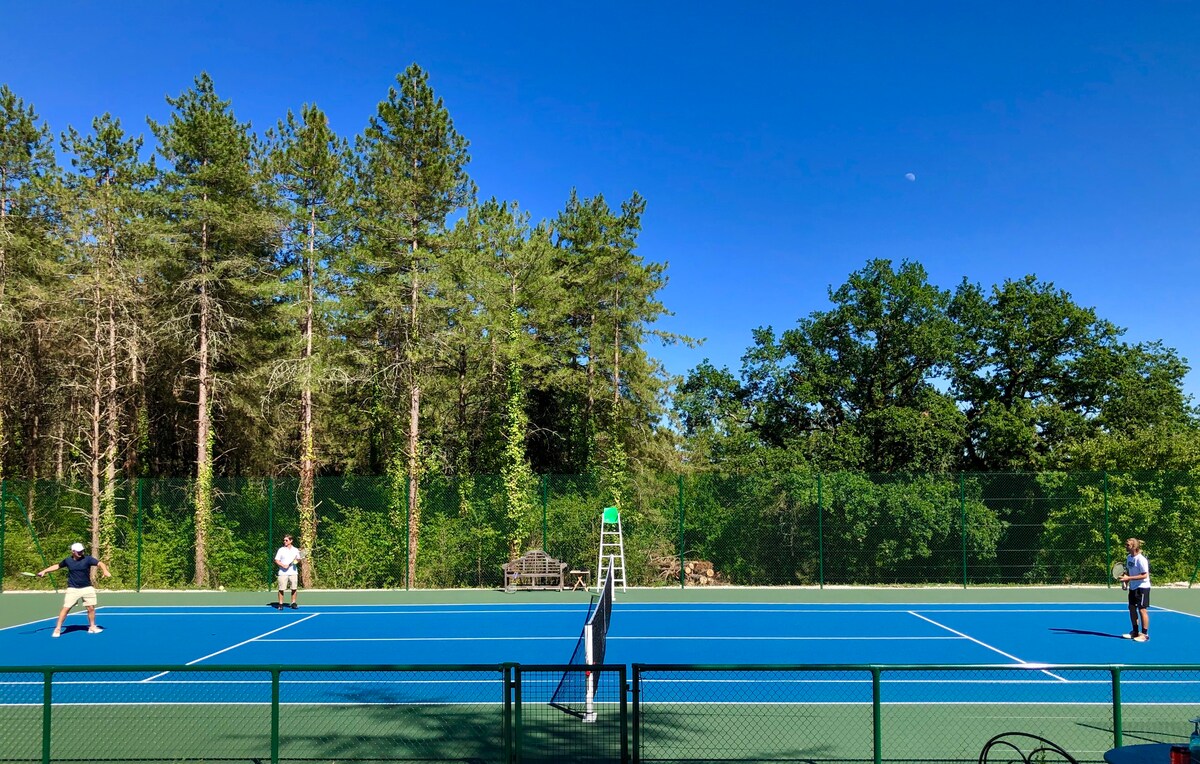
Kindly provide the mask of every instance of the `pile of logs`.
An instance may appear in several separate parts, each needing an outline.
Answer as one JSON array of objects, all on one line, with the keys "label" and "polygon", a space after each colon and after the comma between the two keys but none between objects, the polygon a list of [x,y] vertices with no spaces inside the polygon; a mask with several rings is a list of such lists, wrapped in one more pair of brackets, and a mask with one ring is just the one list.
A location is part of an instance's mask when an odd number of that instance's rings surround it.
[{"label": "pile of logs", "polygon": [[[724,583],[719,573],[715,571],[713,563],[708,561],[700,560],[684,560],[685,586],[699,586],[720,585]],[[677,583],[680,579],[680,561],[678,556],[651,555],[650,562],[657,572],[659,579],[666,583]]]}]

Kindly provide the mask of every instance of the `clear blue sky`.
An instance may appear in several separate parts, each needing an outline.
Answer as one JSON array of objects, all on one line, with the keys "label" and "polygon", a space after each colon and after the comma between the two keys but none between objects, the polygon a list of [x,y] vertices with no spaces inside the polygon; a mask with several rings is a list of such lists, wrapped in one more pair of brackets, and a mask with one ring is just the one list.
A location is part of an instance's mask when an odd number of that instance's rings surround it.
[{"label": "clear blue sky", "polygon": [[[943,289],[965,278],[986,286],[1033,272],[1127,330],[1128,341],[1161,340],[1200,365],[1197,287],[1200,282],[1200,4],[1181,2],[721,2],[202,2],[0,2],[0,79],[39,111],[57,133],[109,110],[136,132],[170,112],[163,97],[183,92],[202,69],[240,117],[262,132],[289,109],[316,102],[348,138],[361,130],[397,74],[413,61],[424,67],[472,150],[470,171],[482,195],[517,201],[537,219],[553,217],[575,186],[583,196],[602,194],[615,206],[636,190],[648,199],[640,254],[669,264],[664,303],[675,313],[660,328],[705,339],[700,349],[650,348],[672,373],[683,374],[704,358],[737,370],[754,326],[790,327],[798,318],[828,307],[827,291],[874,257],[920,261]],[[1200,398],[1200,372],[1191,372],[1186,390]]]}]

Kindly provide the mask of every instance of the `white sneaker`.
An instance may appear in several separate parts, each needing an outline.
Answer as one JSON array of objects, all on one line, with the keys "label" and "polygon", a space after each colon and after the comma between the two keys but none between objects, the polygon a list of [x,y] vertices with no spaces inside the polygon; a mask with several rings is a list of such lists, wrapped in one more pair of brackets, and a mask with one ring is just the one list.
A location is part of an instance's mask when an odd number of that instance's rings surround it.
[{"label": "white sneaker", "polygon": [[98,626],[91,626],[88,630],[88,634],[97,634],[102,632],[104,630]]},{"label": "white sneaker", "polygon": [[51,635],[52,638],[57,638],[61,636],[61,631],[58,629],[54,629]]}]

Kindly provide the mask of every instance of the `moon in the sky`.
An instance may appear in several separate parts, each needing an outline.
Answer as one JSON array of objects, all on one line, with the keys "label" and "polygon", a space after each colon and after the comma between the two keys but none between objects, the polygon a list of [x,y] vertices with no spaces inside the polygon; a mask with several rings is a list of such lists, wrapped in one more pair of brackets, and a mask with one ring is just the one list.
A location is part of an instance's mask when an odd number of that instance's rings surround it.
[{"label": "moon in the sky", "polygon": [[910,172],[906,173],[904,177],[909,181],[915,181],[916,177],[914,173]]}]

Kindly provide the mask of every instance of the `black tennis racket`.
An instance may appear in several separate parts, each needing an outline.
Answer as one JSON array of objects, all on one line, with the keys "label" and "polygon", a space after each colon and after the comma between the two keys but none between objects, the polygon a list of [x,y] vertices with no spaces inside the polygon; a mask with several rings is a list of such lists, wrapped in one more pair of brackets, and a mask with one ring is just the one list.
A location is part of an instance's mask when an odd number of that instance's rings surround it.
[{"label": "black tennis racket", "polygon": [[[1112,577],[1115,580],[1120,581],[1122,577],[1126,575],[1127,571],[1126,566],[1121,562],[1117,562],[1112,565],[1111,571]],[[1128,583],[1126,580],[1121,582],[1122,589],[1128,589]]]}]

